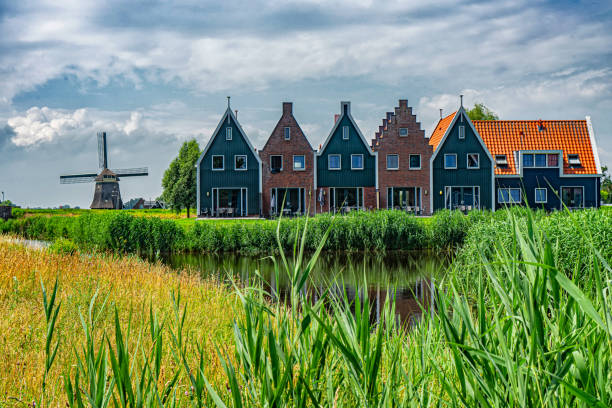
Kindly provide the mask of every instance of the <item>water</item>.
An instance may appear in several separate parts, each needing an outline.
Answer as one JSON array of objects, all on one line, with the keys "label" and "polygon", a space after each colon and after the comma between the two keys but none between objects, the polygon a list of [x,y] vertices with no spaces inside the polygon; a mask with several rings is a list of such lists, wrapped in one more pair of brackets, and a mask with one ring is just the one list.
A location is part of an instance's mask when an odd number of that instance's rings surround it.
[{"label": "water", "polygon": [[[434,310],[431,300],[435,287],[435,281],[441,277],[450,263],[450,255],[443,253],[436,253],[429,251],[395,251],[380,255],[362,253],[325,253],[321,255],[307,285],[306,291],[315,298],[326,290],[341,296],[344,287],[350,300],[354,299],[356,293],[362,293],[367,288],[373,311],[377,319],[387,296],[394,302],[398,319],[404,324],[409,325],[421,316],[423,310]],[[175,269],[186,269],[203,277],[213,276],[221,280],[226,280],[229,272],[241,282],[251,282],[258,274],[262,276],[273,294],[282,300],[287,298],[289,286],[288,280],[282,271],[280,281],[275,283],[274,265],[270,257],[225,254],[168,254],[160,260]],[[278,287],[278,294],[273,288]]]}]

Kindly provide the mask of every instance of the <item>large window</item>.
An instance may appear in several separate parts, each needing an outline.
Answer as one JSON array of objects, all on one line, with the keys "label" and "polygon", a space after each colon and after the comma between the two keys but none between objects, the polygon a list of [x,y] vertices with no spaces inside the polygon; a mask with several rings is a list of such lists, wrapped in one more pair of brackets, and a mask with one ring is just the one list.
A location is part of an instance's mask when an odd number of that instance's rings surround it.
[{"label": "large window", "polygon": [[282,155],[271,155],[270,158],[270,168],[272,173],[276,173],[282,171],[283,169],[283,162]]},{"label": "large window", "polygon": [[477,153],[468,153],[467,156],[467,168],[470,169],[478,169],[479,167],[479,154]]},{"label": "large window", "polygon": [[563,204],[569,208],[580,208],[584,207],[584,201],[583,203],[584,195],[584,191],[583,187],[561,187],[561,196]]},{"label": "large window", "polygon": [[349,138],[349,127],[347,126],[343,126],[342,132],[343,136],[343,140],[348,140]]},{"label": "large window", "polygon": [[545,188],[536,188],[535,191],[535,203],[546,203],[547,201],[547,189]]},{"label": "large window", "polygon": [[364,168],[364,159],[363,154],[352,154],[351,157],[351,169],[354,170],[363,170]]},{"label": "large window", "polygon": [[516,204],[521,202],[521,192],[520,188],[498,188],[498,203],[503,204]]},{"label": "large window", "polygon": [[330,188],[330,206],[333,211],[340,211],[344,212],[354,210],[363,209],[364,205],[364,193],[363,188]]},{"label": "large window", "polygon": [[523,153],[522,157],[523,168],[535,168],[558,167],[558,153]]},{"label": "large window", "polygon": [[212,158],[212,170],[217,170],[215,171],[224,170],[224,156],[222,155],[213,155]]},{"label": "large window", "polygon": [[298,171],[305,170],[305,156],[303,155],[294,155],[293,158],[293,169]]},{"label": "large window", "polygon": [[419,212],[422,210],[421,205],[421,187],[389,187],[387,190],[387,209],[400,209],[402,210]]},{"label": "large window", "polygon": [[453,210],[469,211],[477,209],[480,209],[480,190],[479,186],[445,186],[445,208]]},{"label": "large window", "polygon": [[341,155],[337,154],[330,154],[328,157],[328,170],[340,170],[341,168]]},{"label": "large window", "polygon": [[456,169],[457,167],[457,155],[455,154],[445,154],[444,157],[444,168],[447,169]]},{"label": "large window", "polygon": [[231,141],[232,139],[232,129],[233,128],[229,127],[227,128],[226,129],[226,140]]},{"label": "large window", "polygon": [[285,127],[284,130],[284,139],[286,140],[290,140],[291,130],[291,128],[289,127]]},{"label": "large window", "polygon": [[386,156],[387,164],[387,169],[390,170],[398,170],[399,168],[399,155],[395,154],[390,154]]},{"label": "large window", "polygon": [[234,156],[235,162],[235,170],[239,170],[242,171],[247,170],[247,156],[245,155],[236,155]]},{"label": "large window", "polygon": [[409,157],[409,169],[413,170],[417,170],[421,168],[421,156],[418,154],[411,154]]}]

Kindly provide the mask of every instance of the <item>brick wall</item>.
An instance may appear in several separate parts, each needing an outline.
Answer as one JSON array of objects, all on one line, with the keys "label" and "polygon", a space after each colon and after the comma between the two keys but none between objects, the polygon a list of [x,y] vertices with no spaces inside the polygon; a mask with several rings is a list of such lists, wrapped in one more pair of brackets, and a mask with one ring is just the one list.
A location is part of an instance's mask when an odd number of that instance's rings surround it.
[{"label": "brick wall", "polygon": [[[380,209],[387,209],[387,187],[421,187],[421,201],[424,214],[431,214],[429,195],[432,194],[429,190],[430,170],[429,162],[433,152],[432,146],[429,145],[424,132],[408,104],[407,100],[399,100],[399,106],[392,112],[388,112],[373,140],[373,150],[378,151],[378,180],[380,196]],[[387,170],[387,154],[399,154],[399,170]],[[409,170],[409,154],[421,154],[421,170]],[[408,128],[408,136],[399,136],[400,128]]]},{"label": "brick wall", "polygon": [[[310,211],[313,215],[316,195],[314,191],[314,152],[311,146],[293,115],[291,102],[282,102],[282,116],[271,134],[264,147],[259,153],[262,163],[262,188],[263,212],[264,216],[270,216],[271,188],[304,188],[306,209],[310,206]],[[270,160],[271,155],[283,155],[283,170],[277,173],[271,173]],[[293,155],[305,155],[305,170],[293,170],[293,159]],[[285,127],[290,127],[290,140],[285,140],[284,131]]]}]

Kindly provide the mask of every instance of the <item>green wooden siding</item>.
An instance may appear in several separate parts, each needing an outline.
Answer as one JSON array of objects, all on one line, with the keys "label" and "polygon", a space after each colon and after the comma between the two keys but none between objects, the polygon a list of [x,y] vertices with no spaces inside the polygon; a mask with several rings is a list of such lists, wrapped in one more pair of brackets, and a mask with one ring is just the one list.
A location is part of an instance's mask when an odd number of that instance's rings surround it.
[{"label": "green wooden siding", "polygon": [[[339,124],[322,154],[317,156],[317,185],[323,187],[358,187],[375,186],[376,158],[370,154],[368,148],[364,143],[347,115],[342,115]],[[341,154],[341,170],[328,170],[328,156],[331,154]],[[364,170],[351,170],[351,154],[363,154],[364,164]],[[349,140],[343,140],[343,127],[348,125],[349,131]]]},{"label": "green wooden siding", "polygon": [[[492,164],[485,150],[472,130],[465,115],[462,123],[459,116],[443,144],[439,147],[439,151],[433,162],[432,170],[433,178],[432,188],[433,200],[433,211],[445,208],[444,186],[480,186],[480,209],[492,209]],[[479,153],[480,169],[467,169],[467,153]],[[444,169],[444,155],[457,153],[457,169]],[[459,126],[465,126],[465,139],[458,139]]]},{"label": "green wooden siding", "polygon": [[[259,187],[260,167],[257,159],[239,130],[237,125],[231,115],[229,125],[225,115],[224,120],[217,133],[212,136],[213,140],[203,158],[198,169],[200,173],[200,209],[212,208],[212,188],[248,188],[248,215],[256,215],[260,214],[260,194]],[[247,155],[247,171],[234,170],[234,155]],[[212,171],[212,157],[217,155],[224,155],[224,171]],[[226,131],[228,127],[232,127],[232,141],[226,140]]]}]

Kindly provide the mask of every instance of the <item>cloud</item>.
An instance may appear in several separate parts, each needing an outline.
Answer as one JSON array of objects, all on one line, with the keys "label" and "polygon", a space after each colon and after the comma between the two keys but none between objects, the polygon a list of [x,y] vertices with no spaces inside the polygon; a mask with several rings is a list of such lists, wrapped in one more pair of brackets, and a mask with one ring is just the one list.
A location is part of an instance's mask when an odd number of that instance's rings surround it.
[{"label": "cloud", "polygon": [[15,135],[11,138],[12,143],[18,146],[25,147],[43,143],[52,142],[61,135],[72,133],[76,130],[85,128],[91,126],[91,122],[88,118],[86,109],[78,109],[72,112],[50,109],[47,107],[32,107],[26,112],[25,116],[18,116],[8,119],[7,123],[12,129]]}]

